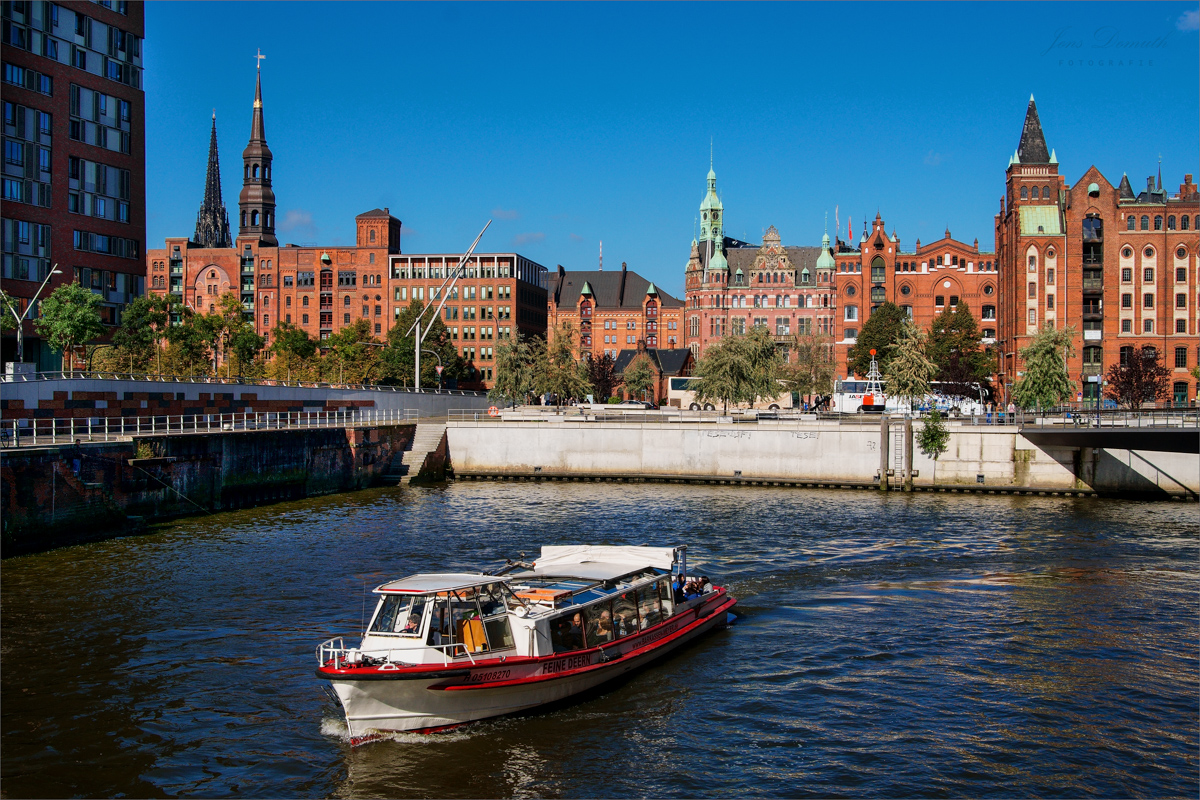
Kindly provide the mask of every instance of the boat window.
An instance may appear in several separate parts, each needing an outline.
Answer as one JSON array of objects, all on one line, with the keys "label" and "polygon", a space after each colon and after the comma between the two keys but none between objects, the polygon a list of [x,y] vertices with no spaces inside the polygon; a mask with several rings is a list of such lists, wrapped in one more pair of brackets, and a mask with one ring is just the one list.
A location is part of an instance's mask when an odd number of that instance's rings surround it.
[{"label": "boat window", "polygon": [[505,613],[506,609],[503,596],[500,591],[498,583],[488,586],[480,587],[478,597],[483,617],[490,617],[497,614]]},{"label": "boat window", "polygon": [[383,598],[370,630],[370,632],[396,634],[415,637],[419,636],[427,598],[423,596],[388,595]]},{"label": "boat window", "polygon": [[472,653],[484,652],[488,649],[482,617],[474,588],[456,591],[450,602],[450,619],[455,643],[460,644],[468,651]]},{"label": "boat window", "polygon": [[638,617],[635,593],[630,591],[621,594],[613,600],[613,618],[615,634],[618,638],[636,633],[638,629]]},{"label": "boat window", "polygon": [[558,617],[550,621],[551,629],[551,639],[555,652],[565,652],[580,649],[584,646],[583,634],[584,630],[583,612],[576,611],[572,613]]},{"label": "boat window", "polygon": [[588,647],[592,647],[614,641],[615,635],[610,602],[599,602],[584,608],[584,614],[586,625],[586,643]]},{"label": "boat window", "polygon": [[674,613],[674,600],[669,578],[663,578],[657,583],[658,589],[658,593],[663,612],[663,618],[668,618]]},{"label": "boat window", "polygon": [[641,618],[641,629],[645,629],[662,621],[662,614],[656,584],[642,587],[638,590],[637,595],[639,614]]}]

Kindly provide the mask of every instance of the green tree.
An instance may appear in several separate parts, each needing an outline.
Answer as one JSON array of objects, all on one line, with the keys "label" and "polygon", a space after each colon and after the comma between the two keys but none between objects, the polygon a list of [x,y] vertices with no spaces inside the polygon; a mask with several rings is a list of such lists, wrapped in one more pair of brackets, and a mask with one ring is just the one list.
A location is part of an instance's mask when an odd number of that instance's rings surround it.
[{"label": "green tree", "polygon": [[[474,375],[474,368],[462,358],[455,343],[451,339],[449,331],[440,317],[431,318],[423,302],[413,299],[396,320],[387,335],[387,345],[380,354],[379,371],[381,382],[403,386],[412,386],[415,372],[415,331],[409,332],[419,315],[423,314],[422,335],[424,342],[421,349],[438,352],[443,368],[442,379],[466,380]],[[440,385],[436,370],[437,358],[422,352],[421,386],[426,387],[436,387]]]},{"label": "green tree", "polygon": [[365,383],[375,367],[380,357],[379,348],[371,344],[376,342],[371,333],[371,323],[365,319],[360,319],[322,342],[327,354],[323,361],[323,375],[328,380],[335,380],[340,383]]},{"label": "green tree", "polygon": [[947,450],[949,434],[945,427],[942,415],[937,409],[933,409],[923,423],[921,431],[916,435],[916,442],[921,452],[937,461],[940,456]]},{"label": "green tree", "polygon": [[966,303],[961,301],[955,308],[948,308],[936,316],[932,322],[925,352],[938,367],[936,379],[949,385],[943,388],[946,393],[965,396],[975,396],[974,383],[987,387],[994,369],[994,358],[991,352],[981,347],[978,324]]},{"label": "green tree", "polygon": [[169,344],[166,355],[167,371],[177,375],[205,375],[209,374],[212,349],[212,335],[204,315],[198,314],[186,306],[179,309],[177,323],[170,326],[165,335]]},{"label": "green tree", "polygon": [[[519,402],[523,404],[534,390],[537,365],[535,355],[536,346],[530,340],[518,331],[515,336],[501,340],[495,349],[495,372],[493,388],[489,392],[489,398],[511,402],[514,406]],[[534,341],[541,342],[540,337],[534,337]]]},{"label": "green tree", "polygon": [[892,354],[892,349],[899,336],[902,325],[907,318],[906,312],[897,305],[889,301],[872,310],[858,335],[856,342],[848,351],[848,368],[856,374],[864,377],[868,372],[871,359],[870,350],[876,350],[876,356],[880,371],[884,372]]},{"label": "green tree", "polygon": [[0,331],[16,330],[20,314],[19,305],[17,299],[0,290]]},{"label": "green tree", "polygon": [[293,369],[313,357],[316,351],[316,343],[305,331],[286,321],[278,322],[272,333],[270,350],[276,358],[275,378],[281,379],[279,372],[283,372],[282,380],[291,381]]},{"label": "green tree", "polygon": [[[654,369],[648,356],[644,354],[638,354],[624,369],[621,377],[625,386],[633,399],[647,400],[647,394],[656,382]],[[656,401],[657,397],[651,397],[651,401]]]},{"label": "green tree", "polygon": [[913,403],[925,397],[930,391],[930,382],[937,370],[935,363],[926,355],[927,350],[926,335],[910,320],[906,319],[903,324],[891,358],[886,367],[885,374],[888,395],[902,399],[911,411]]},{"label": "green tree", "polygon": [[1074,352],[1073,341],[1076,330],[1072,327],[1058,329],[1046,326],[1036,335],[1028,346],[1019,350],[1025,366],[1024,375],[1013,385],[1012,398],[1014,403],[1024,409],[1054,407],[1071,398],[1075,391],[1076,384],[1069,378],[1066,367],[1066,361]]},{"label": "green tree", "polygon": [[170,302],[165,298],[154,294],[136,298],[125,306],[122,316],[121,324],[114,333],[112,339],[114,348],[118,351],[115,358],[119,364],[128,365],[131,372],[140,370],[145,371],[153,363],[157,372],[161,372],[161,343],[166,334],[170,320]]},{"label": "green tree", "polygon": [[553,396],[558,404],[573,398],[583,398],[591,388],[588,380],[587,367],[578,356],[578,343],[579,333],[569,321],[556,326],[544,349],[536,354],[538,367],[535,374],[535,391]]},{"label": "green tree", "polygon": [[228,351],[236,363],[238,377],[258,377],[262,371],[258,358],[266,343],[266,338],[258,334],[250,323],[244,323],[229,334]]},{"label": "green tree", "polygon": [[52,348],[63,354],[64,370],[72,370],[74,348],[102,335],[104,330],[99,311],[100,297],[77,282],[63,284],[40,303],[40,317],[35,323],[36,330],[45,338]]},{"label": "green tree", "polygon": [[759,325],[745,334],[728,336],[709,348],[696,363],[690,385],[697,399],[703,401],[720,401],[725,411],[730,404],[747,403],[752,404],[760,398],[774,398],[780,392],[777,377],[780,370],[780,355],[768,331]]},{"label": "green tree", "polygon": [[806,397],[831,391],[835,371],[832,358],[833,348],[832,338],[827,335],[805,331],[796,333],[790,349],[794,357],[781,367],[780,376],[787,391],[794,392]]},{"label": "green tree", "polygon": [[1169,398],[1172,372],[1164,364],[1156,348],[1151,345],[1144,345],[1140,350],[1132,354],[1127,364],[1113,363],[1105,376],[1105,396],[1131,409],[1140,407],[1142,403]]}]

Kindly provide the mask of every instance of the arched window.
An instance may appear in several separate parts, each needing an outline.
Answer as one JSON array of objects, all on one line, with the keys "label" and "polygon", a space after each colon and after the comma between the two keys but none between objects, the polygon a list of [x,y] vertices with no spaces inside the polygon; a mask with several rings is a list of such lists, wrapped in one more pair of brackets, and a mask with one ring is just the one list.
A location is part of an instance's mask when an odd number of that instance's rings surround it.
[{"label": "arched window", "polygon": [[306,295],[302,297],[301,305],[304,307],[308,307],[309,305],[309,296]]},{"label": "arched window", "polygon": [[344,301],[343,305],[346,307],[349,307],[351,303],[351,299],[348,295],[344,297]]},{"label": "arched window", "polygon": [[243,210],[240,216],[240,223],[242,227],[246,227],[247,216],[245,211]]},{"label": "arched window", "polygon": [[270,229],[273,225],[273,216],[272,212],[267,211],[265,215],[265,226]]},{"label": "arched window", "polygon": [[1030,195],[1030,199],[1035,200],[1039,199],[1039,192],[1038,187],[1034,186],[1031,190]]},{"label": "arched window", "polygon": [[270,306],[270,297],[268,296],[264,296],[263,299],[263,307],[265,308],[269,308]]},{"label": "arched window", "polygon": [[1154,231],[1161,231],[1163,228],[1163,217],[1160,215],[1156,215],[1154,218]]},{"label": "arched window", "polygon": [[1023,201],[1029,199],[1029,195],[1028,188],[1023,186],[1020,190],[1020,196]]},{"label": "arched window", "polygon": [[1176,219],[1174,215],[1167,216],[1167,230],[1171,231],[1176,230]]},{"label": "arched window", "polygon": [[252,166],[252,177],[257,180],[259,177],[259,165],[256,164]]},{"label": "arched window", "polygon": [[1042,186],[1042,197],[1044,200],[1048,200],[1051,198],[1050,191],[1050,186]]},{"label": "arched window", "polygon": [[251,222],[250,221],[251,226],[257,226],[259,223],[259,212],[256,210],[252,211],[250,216]]},{"label": "arched window", "polygon": [[375,254],[370,252],[369,257],[369,264],[372,264],[371,265],[375,264]]},{"label": "arched window", "polygon": [[1184,214],[1181,218],[1181,230],[1189,230],[1189,216]]},{"label": "arched window", "polygon": [[374,243],[376,240],[376,233],[374,229],[369,231],[369,242]]},{"label": "arched window", "polygon": [[1149,218],[1146,214],[1141,217],[1141,230],[1146,231],[1144,230],[1149,230]]},{"label": "arched window", "polygon": [[1131,231],[1135,230],[1136,226],[1136,217],[1132,214],[1127,217],[1127,230]]},{"label": "arched window", "polygon": [[243,178],[248,180],[250,176],[250,167],[248,163],[244,167],[245,174]]}]

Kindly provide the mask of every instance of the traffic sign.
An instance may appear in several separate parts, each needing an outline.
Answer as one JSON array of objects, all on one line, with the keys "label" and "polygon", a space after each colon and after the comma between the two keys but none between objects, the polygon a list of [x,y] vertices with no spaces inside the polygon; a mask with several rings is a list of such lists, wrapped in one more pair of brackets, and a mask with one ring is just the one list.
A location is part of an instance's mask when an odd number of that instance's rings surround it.
[{"label": "traffic sign", "polygon": [[443,370],[443,366],[438,364],[435,368],[436,373],[440,376],[442,374]]}]

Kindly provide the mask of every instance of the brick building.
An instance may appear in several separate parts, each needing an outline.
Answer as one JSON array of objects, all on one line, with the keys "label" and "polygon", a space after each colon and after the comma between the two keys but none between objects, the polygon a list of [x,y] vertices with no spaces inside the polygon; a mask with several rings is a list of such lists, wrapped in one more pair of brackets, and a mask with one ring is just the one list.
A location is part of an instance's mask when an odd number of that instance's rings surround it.
[{"label": "brick building", "polygon": [[596,358],[609,355],[615,359],[622,350],[637,348],[640,344],[646,348],[671,350],[683,346],[682,327],[683,303],[655,286],[622,263],[621,271],[567,271],[560,265],[557,272],[547,275],[547,335],[552,338],[555,327],[569,321],[580,334],[580,350]]},{"label": "brick building", "polygon": [[[100,296],[102,321],[109,326],[119,325],[124,305],[144,292],[145,192],[145,109],[142,67],[143,3],[120,0],[65,2],[5,2],[0,5],[3,27],[4,168],[0,234],[2,241],[2,286],[24,313],[55,263],[62,274],[52,276],[38,301],[67,281],[79,281]],[[25,360],[44,370],[57,370],[62,360],[39,339],[32,322],[24,323]],[[16,361],[16,334],[10,331],[3,338],[3,361]]]},{"label": "brick building", "polygon": [[1148,177],[1145,191],[1135,194],[1126,175],[1115,187],[1092,165],[1072,187],[1061,177],[1055,152],[1048,149],[1032,96],[1017,149],[1006,169],[1006,191],[995,219],[998,264],[1000,268],[999,372],[1006,393],[1023,371],[1019,352],[1043,325],[1076,328],[1075,354],[1067,361],[1070,378],[1082,384],[1081,399],[1094,399],[1100,390],[1099,378],[1114,362],[1123,362],[1148,344],[1163,354],[1166,366],[1174,371],[1172,400],[1182,402],[1196,399],[1196,382],[1187,372],[1200,358],[1200,297],[1197,293],[1200,235],[1195,227],[1200,213],[1200,195],[1189,173],[1174,195],[1164,190],[1161,175]]},{"label": "brick building", "polygon": [[[279,322],[291,323],[321,341],[361,319],[368,320],[374,337],[383,338],[412,299],[440,303],[438,291],[446,275],[459,262],[461,254],[401,255],[400,242],[402,224],[387,208],[368,211],[355,217],[356,237],[354,246],[314,246],[280,245],[275,235],[276,201],[272,187],[273,157],[266,140],[260,72],[256,80],[250,140],[243,152],[243,171],[237,219],[238,231],[232,242],[221,190],[215,118],[213,122],[204,195],[193,237],[167,237],[164,248],[147,251],[150,293],[170,296],[201,314],[214,310],[221,294],[237,291],[247,314],[253,318],[258,334],[268,337]],[[494,342],[518,329],[527,335],[545,332],[546,294],[542,281],[545,268],[515,253],[474,254],[464,268],[441,313],[461,354],[474,369],[475,380],[461,382],[465,388],[488,388],[493,384]]]}]

